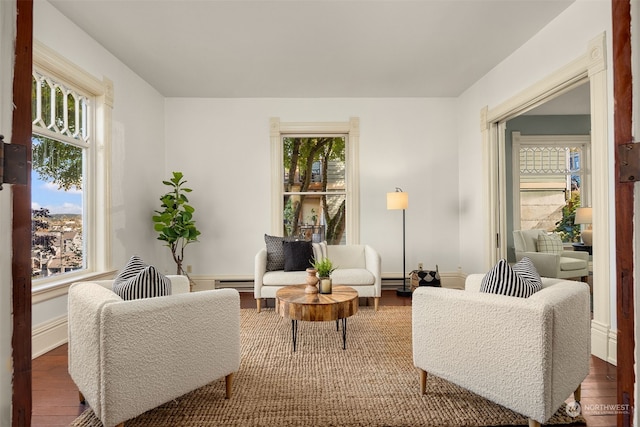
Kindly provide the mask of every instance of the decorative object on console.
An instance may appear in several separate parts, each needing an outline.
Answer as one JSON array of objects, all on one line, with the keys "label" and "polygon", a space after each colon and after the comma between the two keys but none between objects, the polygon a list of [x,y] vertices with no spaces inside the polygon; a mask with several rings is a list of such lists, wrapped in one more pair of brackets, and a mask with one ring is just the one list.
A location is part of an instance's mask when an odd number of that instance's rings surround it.
[{"label": "decorative object on console", "polygon": [[397,296],[411,296],[412,294],[411,290],[406,285],[406,231],[405,212],[408,207],[408,194],[404,192],[400,188],[396,187],[396,191],[394,192],[387,193],[387,210],[402,210],[403,228],[403,236],[402,240],[403,244],[403,266],[402,270],[403,280],[403,284],[402,288],[397,289]]},{"label": "decorative object on console", "polygon": [[587,246],[592,246],[592,207],[581,207],[576,209],[574,224],[584,224],[585,228],[581,231],[581,235],[583,243]]},{"label": "decorative object on console", "polygon": [[176,274],[188,276],[187,272],[183,269],[184,251],[185,247],[190,243],[198,241],[198,236],[202,233],[196,229],[196,222],[193,218],[194,208],[188,204],[188,199],[185,193],[189,193],[193,190],[182,186],[188,181],[184,180],[182,172],[173,172],[172,178],[168,181],[163,181],[164,184],[170,187],[170,191],[164,195],[160,197],[162,210],[155,210],[156,215],[152,216],[155,231],[159,233],[158,240],[164,241],[166,246],[170,248],[174,260],[176,264],[177,270]]},{"label": "decorative object on console", "polygon": [[441,283],[438,266],[437,264],[435,270],[423,270],[421,263],[417,270],[413,270],[410,274],[411,289],[412,293],[416,288],[420,286],[424,286],[441,287]]}]

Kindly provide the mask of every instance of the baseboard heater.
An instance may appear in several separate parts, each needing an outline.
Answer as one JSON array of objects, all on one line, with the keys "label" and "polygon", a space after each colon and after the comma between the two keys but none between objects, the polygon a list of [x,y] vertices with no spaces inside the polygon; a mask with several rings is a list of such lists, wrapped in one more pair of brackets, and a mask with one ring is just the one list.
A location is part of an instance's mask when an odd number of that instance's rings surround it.
[{"label": "baseboard heater", "polygon": [[[224,279],[220,280],[216,280],[215,289],[228,288],[233,288],[241,292],[253,292],[254,285],[253,280],[233,279]],[[381,281],[382,289],[395,289],[399,287],[402,287],[403,283],[402,278],[396,278],[382,278]],[[405,286],[410,287],[410,282],[408,278]]]}]

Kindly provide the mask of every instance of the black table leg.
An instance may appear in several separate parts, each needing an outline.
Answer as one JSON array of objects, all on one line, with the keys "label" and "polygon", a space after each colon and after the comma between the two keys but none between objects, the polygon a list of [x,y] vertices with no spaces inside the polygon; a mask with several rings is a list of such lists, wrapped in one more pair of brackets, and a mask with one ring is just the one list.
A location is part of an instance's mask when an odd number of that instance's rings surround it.
[{"label": "black table leg", "polygon": [[347,322],[347,318],[343,318],[342,321],[342,325],[343,331],[342,329],[343,343],[343,350],[346,350],[346,333],[347,329],[346,328]]},{"label": "black table leg", "polygon": [[297,320],[292,320],[292,335],[293,345],[293,349],[294,353],[296,351],[297,337],[297,331],[298,327]]},{"label": "black table leg", "polygon": [[339,320],[336,320],[336,331],[340,330],[339,329]]}]

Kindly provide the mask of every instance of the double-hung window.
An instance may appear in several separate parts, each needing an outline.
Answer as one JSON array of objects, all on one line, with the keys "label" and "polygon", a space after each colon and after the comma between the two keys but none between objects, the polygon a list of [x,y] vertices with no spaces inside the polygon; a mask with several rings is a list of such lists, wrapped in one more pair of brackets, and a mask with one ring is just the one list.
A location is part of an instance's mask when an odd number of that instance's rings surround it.
[{"label": "double-hung window", "polygon": [[106,128],[110,127],[112,89],[109,81],[99,81],[36,42],[34,46],[34,66],[32,76],[32,172],[31,179],[32,201],[32,275],[34,287],[60,280],[103,270],[109,263],[107,221],[108,209],[106,161],[108,148]]},{"label": "double-hung window", "polygon": [[277,119],[272,119],[271,124],[272,176],[272,233],[290,238],[317,241],[326,241],[330,244],[351,244],[359,242],[359,199],[358,162],[359,122],[357,118],[353,118],[347,123],[282,123]]}]

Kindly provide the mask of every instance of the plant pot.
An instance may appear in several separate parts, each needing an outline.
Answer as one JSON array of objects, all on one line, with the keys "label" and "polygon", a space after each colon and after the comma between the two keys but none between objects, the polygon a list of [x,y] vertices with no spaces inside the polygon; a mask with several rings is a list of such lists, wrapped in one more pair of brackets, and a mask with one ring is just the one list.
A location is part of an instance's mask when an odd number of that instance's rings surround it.
[{"label": "plant pot", "polygon": [[331,294],[332,292],[332,281],[331,277],[320,277],[319,280],[319,293],[324,294]]}]

